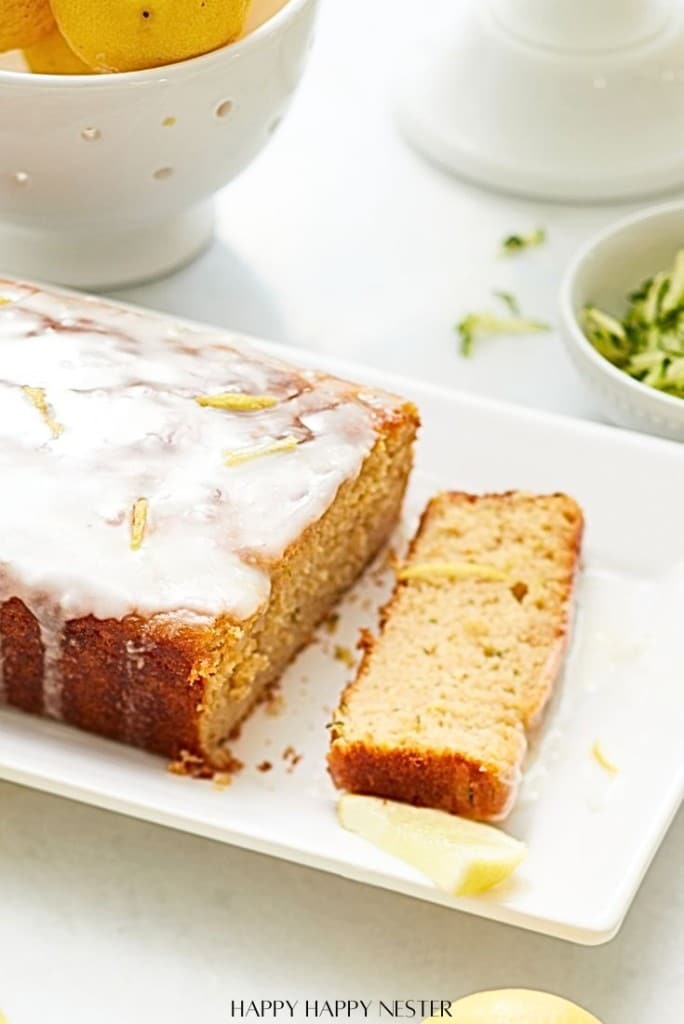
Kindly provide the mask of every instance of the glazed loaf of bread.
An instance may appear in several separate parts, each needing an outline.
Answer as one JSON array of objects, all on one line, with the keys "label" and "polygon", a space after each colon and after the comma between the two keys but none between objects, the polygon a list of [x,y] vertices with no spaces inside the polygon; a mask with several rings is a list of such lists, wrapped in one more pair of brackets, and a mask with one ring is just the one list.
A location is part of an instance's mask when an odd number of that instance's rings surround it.
[{"label": "glazed loaf of bread", "polygon": [[311,635],[314,628],[386,540],[397,519],[411,463],[417,415],[413,407],[392,396],[288,365],[230,337],[84,297],[68,296],[5,280],[0,290],[0,701],[172,757],[188,752],[219,768],[228,761],[225,739]]},{"label": "glazed loaf of bread", "polygon": [[480,496],[446,492],[430,501],[388,604],[382,612],[380,637],[364,636],[365,653],[355,681],[346,690],[333,720],[329,765],[335,784],[350,791],[387,797],[481,819],[500,819],[511,809],[527,745],[526,734],[539,718],[559,673],[568,634],[571,599],[584,523],[580,508],[566,495],[497,494]]}]

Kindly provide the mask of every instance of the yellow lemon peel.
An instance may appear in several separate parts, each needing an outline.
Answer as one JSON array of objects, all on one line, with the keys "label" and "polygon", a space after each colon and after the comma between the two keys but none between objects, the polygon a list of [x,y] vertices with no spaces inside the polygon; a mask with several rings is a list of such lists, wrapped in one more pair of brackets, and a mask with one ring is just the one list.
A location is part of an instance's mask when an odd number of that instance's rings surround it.
[{"label": "yellow lemon peel", "polygon": [[45,389],[40,387],[23,386],[22,390],[39,413],[51,432],[53,439],[59,438],[63,431],[63,426],[53,418],[50,407],[47,401]]},{"label": "yellow lemon peel", "polygon": [[294,450],[298,443],[297,438],[291,435],[261,446],[243,450],[229,451],[224,452],[224,461],[227,466],[232,466],[265,456],[281,452],[286,452]]},{"label": "yellow lemon peel", "polygon": [[493,567],[476,563],[444,562],[436,562],[434,563],[417,563],[403,566],[398,568],[396,574],[398,580],[431,579],[445,578],[454,580],[479,579],[498,581],[509,581],[509,575]]},{"label": "yellow lemon peel", "polygon": [[247,36],[262,24],[274,16],[278,11],[284,7],[287,0],[260,0],[260,2],[253,0],[249,7],[247,17],[241,34],[243,38]]},{"label": "yellow lemon peel", "polygon": [[48,0],[0,0],[0,52],[24,48],[32,45],[54,29],[55,21]]},{"label": "yellow lemon peel", "polygon": [[71,75],[93,74],[92,69],[86,64],[72,51],[56,26],[53,30],[31,45],[23,48],[23,56],[31,72],[46,74]]},{"label": "yellow lemon peel", "polygon": [[600,741],[596,740],[592,746],[591,752],[594,759],[602,769],[611,774],[616,774],[620,771],[617,765],[608,758],[603,749]]},{"label": "yellow lemon peel", "polygon": [[249,0],[223,0],[213,3],[184,0],[157,0],[132,4],[127,0],[52,0],[53,14],[70,48],[91,68],[98,71],[130,71],[174,63],[215,50],[238,38],[245,22]]},{"label": "yellow lemon peel", "polygon": [[277,404],[277,398],[267,395],[250,395],[242,393],[233,393],[229,392],[213,395],[201,395],[195,397],[195,402],[202,407],[231,410],[232,411],[256,411],[272,407]]},{"label": "yellow lemon peel", "polygon": [[436,1016],[424,1020],[422,1024],[442,1024],[446,1021],[451,1021],[455,1024],[602,1024],[597,1018],[577,1005],[553,994],[523,989],[510,989],[475,993],[450,1004],[448,1015]]},{"label": "yellow lemon peel", "polygon": [[135,551],[139,550],[142,544],[146,531],[149,503],[147,498],[142,497],[137,499],[132,506],[130,522],[130,548]]}]

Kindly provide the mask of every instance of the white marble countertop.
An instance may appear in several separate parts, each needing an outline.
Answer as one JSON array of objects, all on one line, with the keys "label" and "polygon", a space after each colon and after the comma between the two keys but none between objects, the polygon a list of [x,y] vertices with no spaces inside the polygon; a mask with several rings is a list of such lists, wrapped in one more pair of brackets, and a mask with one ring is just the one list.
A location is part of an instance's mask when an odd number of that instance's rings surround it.
[{"label": "white marble countertop", "polygon": [[[452,998],[484,987],[531,986],[555,991],[582,1002],[608,1024],[680,1024],[684,1010],[684,890],[680,879],[684,851],[684,816],[676,820],[617,939],[605,947],[585,949],[480,920],[337,878],[0,783],[0,1006],[11,1024],[41,1024],[46,1020],[78,1024],[228,1022],[231,998]],[[334,353],[449,385],[578,416],[595,413],[554,335],[485,341],[470,362],[458,356],[452,325],[465,310],[487,303],[491,287],[512,289],[528,313],[554,321],[559,278],[571,252],[582,239],[621,211],[542,206],[480,192],[424,164],[399,138],[391,117],[391,94],[416,6],[405,0],[324,0],[317,41],[304,85],[271,146],[246,173],[220,196],[217,240],[203,258],[173,277],[125,292],[131,300],[264,336]],[[495,258],[502,236],[540,224],[549,228],[549,245],[510,262]]]}]

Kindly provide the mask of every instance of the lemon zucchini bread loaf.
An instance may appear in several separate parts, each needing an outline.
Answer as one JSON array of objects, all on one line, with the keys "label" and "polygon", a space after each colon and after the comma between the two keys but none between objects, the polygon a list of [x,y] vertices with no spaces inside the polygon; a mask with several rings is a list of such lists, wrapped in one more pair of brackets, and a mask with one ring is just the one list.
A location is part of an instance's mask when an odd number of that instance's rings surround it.
[{"label": "lemon zucchini bread loaf", "polygon": [[328,764],[336,785],[349,791],[392,798],[481,819],[501,819],[512,807],[527,746],[526,734],[539,719],[559,673],[568,635],[571,600],[583,528],[582,512],[572,499],[562,494],[540,496],[514,492],[479,496],[444,492],[429,502],[390,600],[382,612],[380,636],[363,635],[364,655],[355,681],[348,686],[334,715]]},{"label": "lemon zucchini bread loaf", "polygon": [[91,299],[46,292],[7,280],[0,285],[0,701],[172,757],[186,751],[219,768],[230,761],[224,742],[268,685],[274,682],[317,624],[385,541],[397,519],[410,467],[417,415],[413,407],[392,396],[287,365],[239,341]]}]

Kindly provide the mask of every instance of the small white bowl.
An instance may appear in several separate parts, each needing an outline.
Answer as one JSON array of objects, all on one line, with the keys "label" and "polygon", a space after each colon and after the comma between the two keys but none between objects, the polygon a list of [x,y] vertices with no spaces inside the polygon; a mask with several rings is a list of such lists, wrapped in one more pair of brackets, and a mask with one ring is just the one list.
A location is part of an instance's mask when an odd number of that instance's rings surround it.
[{"label": "small white bowl", "polygon": [[128,73],[78,76],[49,75],[0,70],[0,272],[83,287],[104,287],[127,284],[164,273],[193,257],[207,242],[213,227],[212,194],[238,174],[266,144],[284,113],[301,76],[309,46],[317,0],[289,0],[270,19],[230,46],[176,64]]},{"label": "small white bowl", "polygon": [[622,219],[590,240],[574,258],[563,280],[560,299],[561,331],[566,348],[577,370],[589,386],[606,417],[616,424],[684,442],[684,400],[662,393],[632,378],[601,356],[585,336],[580,323],[581,310],[588,303],[619,317],[625,310],[627,297],[641,282],[660,270],[670,269],[678,250],[684,246],[684,202],[678,201],[653,207]]}]

